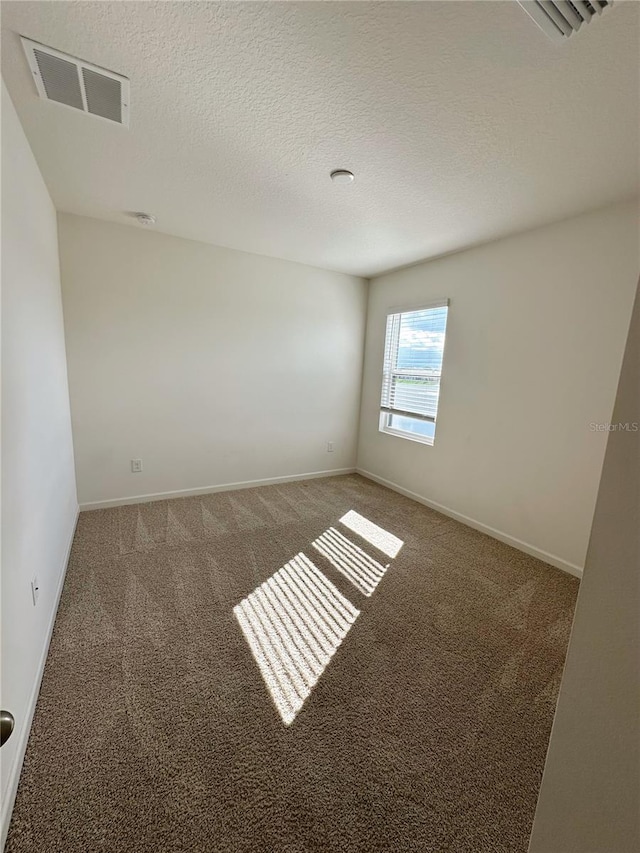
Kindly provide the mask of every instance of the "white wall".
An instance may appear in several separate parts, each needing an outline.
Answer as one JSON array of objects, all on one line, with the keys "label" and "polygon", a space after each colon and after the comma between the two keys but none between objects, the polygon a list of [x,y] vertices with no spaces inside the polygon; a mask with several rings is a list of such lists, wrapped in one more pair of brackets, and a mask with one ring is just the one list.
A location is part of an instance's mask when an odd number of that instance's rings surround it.
[{"label": "white wall", "polygon": [[[82,505],[127,498],[333,470],[351,469],[355,466],[367,284],[361,279],[293,263],[211,246],[133,227],[64,214],[59,216],[61,264],[74,442],[79,496]],[[143,473],[131,474],[130,459],[143,459]],[[334,441],[334,452],[327,453],[327,441]]]},{"label": "white wall", "polygon": [[[373,279],[370,286],[358,467],[484,527],[559,566],[578,573],[584,562],[606,442],[606,433],[592,431],[589,424],[610,420],[639,268],[637,206],[628,202]],[[392,308],[417,306],[441,297],[451,297],[435,446],[431,447],[377,431],[386,311]]]},{"label": "white wall", "polygon": [[[640,710],[639,627],[640,599],[640,431],[610,432],[583,581],[580,588],[568,654],[531,838],[530,853],[636,853],[640,848]],[[611,423],[640,424],[640,294],[639,290]]]},{"label": "white wall", "polygon": [[[3,82],[2,87],[2,345],[2,645],[1,704],[15,715],[16,728],[1,752],[2,842],[5,834],[26,743],[77,512],[59,274],[58,249],[55,211]],[[36,573],[40,583],[40,596],[35,608],[32,602],[30,583]]]}]

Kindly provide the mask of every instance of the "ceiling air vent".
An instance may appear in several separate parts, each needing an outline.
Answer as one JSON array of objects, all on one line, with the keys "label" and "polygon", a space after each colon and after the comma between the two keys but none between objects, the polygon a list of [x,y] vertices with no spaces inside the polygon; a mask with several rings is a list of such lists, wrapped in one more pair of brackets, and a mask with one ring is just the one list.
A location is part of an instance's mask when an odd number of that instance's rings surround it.
[{"label": "ceiling air vent", "polygon": [[129,122],[129,80],[125,77],[22,37],[22,42],[33,77],[40,97],[77,109],[101,118],[127,126]]},{"label": "ceiling air vent", "polygon": [[602,14],[602,12],[613,5],[613,0],[518,0],[519,3],[545,34],[558,43],[565,41],[583,25]]}]

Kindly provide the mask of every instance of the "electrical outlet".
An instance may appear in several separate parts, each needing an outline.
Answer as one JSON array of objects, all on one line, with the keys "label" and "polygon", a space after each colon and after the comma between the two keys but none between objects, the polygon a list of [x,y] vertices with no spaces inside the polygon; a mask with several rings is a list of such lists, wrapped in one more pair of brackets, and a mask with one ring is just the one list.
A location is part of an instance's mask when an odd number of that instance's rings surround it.
[{"label": "electrical outlet", "polygon": [[31,584],[31,588],[33,603],[35,607],[39,596],[40,590],[39,581],[37,576],[32,579]]},{"label": "electrical outlet", "polygon": [[327,444],[327,452],[333,452],[334,450],[334,445],[333,441],[329,441]]},{"label": "electrical outlet", "polygon": [[142,459],[131,459],[131,469],[132,473],[138,473],[142,472],[143,468]]}]

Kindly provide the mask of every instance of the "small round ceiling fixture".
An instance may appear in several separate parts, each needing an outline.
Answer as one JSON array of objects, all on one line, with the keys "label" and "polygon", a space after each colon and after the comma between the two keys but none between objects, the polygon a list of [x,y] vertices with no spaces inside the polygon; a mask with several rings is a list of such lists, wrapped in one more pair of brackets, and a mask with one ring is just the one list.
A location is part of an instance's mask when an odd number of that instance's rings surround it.
[{"label": "small round ceiling fixture", "polygon": [[354,181],[354,175],[351,171],[343,169],[338,169],[331,172],[330,175],[330,179],[336,183],[344,184],[348,184]]},{"label": "small round ceiling fixture", "polygon": [[133,217],[137,220],[139,224],[146,226],[150,226],[156,223],[156,216],[147,213],[141,212],[133,212]]}]

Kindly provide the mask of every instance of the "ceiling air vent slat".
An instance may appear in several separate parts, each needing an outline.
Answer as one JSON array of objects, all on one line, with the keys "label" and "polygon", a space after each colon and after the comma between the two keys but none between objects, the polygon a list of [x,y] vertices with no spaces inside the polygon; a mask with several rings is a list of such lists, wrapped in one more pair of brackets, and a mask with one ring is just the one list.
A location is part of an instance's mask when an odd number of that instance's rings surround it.
[{"label": "ceiling air vent slat", "polygon": [[55,57],[36,49],[34,53],[38,68],[47,97],[52,100],[83,110],[83,102],[77,67],[74,63]]},{"label": "ceiling air vent slat", "polygon": [[127,126],[129,122],[129,81],[126,77],[22,37],[22,42],[38,93],[41,98],[65,105],[103,119]]},{"label": "ceiling air vent slat", "polygon": [[572,27],[574,31],[577,31],[583,23],[582,18],[578,15],[571,2],[567,2],[567,0],[557,0],[556,4],[563,17],[567,20]]},{"label": "ceiling air vent slat", "polygon": [[557,42],[564,42],[582,27],[583,23],[588,23],[605,10],[613,5],[613,0],[518,0],[519,4],[543,31],[553,40]]},{"label": "ceiling air vent slat", "polygon": [[88,112],[121,123],[121,85],[119,81],[95,72],[85,67],[81,70],[86,96]]},{"label": "ceiling air vent slat", "polygon": [[573,30],[571,25],[559,10],[554,3],[549,0],[540,0],[539,4],[558,29],[566,36],[570,36]]},{"label": "ceiling air vent slat", "polygon": [[590,5],[582,0],[572,0],[572,4],[578,14],[579,14],[583,21],[588,22],[591,18],[593,14],[593,10],[591,9]]}]

